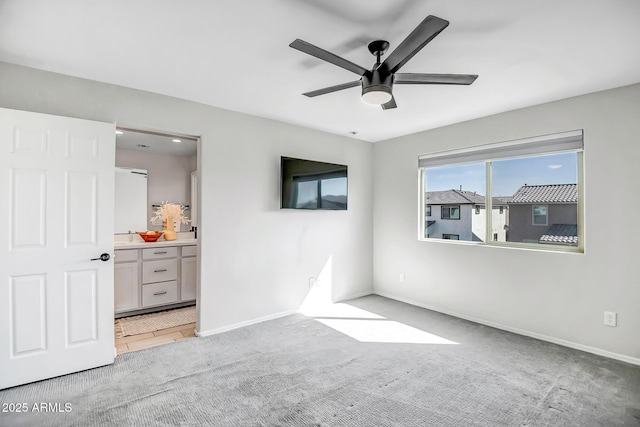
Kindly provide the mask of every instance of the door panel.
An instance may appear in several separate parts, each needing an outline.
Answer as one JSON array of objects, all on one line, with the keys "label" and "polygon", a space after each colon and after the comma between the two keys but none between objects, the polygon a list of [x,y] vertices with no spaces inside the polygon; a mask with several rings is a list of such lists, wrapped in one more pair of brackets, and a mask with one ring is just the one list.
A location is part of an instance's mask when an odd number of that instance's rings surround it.
[{"label": "door panel", "polygon": [[65,198],[68,201],[65,207],[66,244],[69,246],[81,245],[88,245],[95,246],[97,234],[97,204],[98,200],[97,189],[97,185],[98,179],[96,173],[76,172],[69,172],[66,179]]},{"label": "door panel", "polygon": [[[137,262],[127,262],[123,263],[115,263],[114,269],[115,271],[114,283],[115,289],[115,312],[121,312],[140,308],[139,297],[139,271]],[[121,252],[137,252],[135,251],[118,251]]]},{"label": "door panel", "polygon": [[7,232],[0,232],[0,362],[0,389],[112,363],[114,359],[113,262],[91,261],[102,253],[113,254],[113,219],[115,140],[115,126],[110,124],[14,110],[0,109],[0,198],[9,205],[0,211],[0,226]]},{"label": "door panel", "polygon": [[12,187],[10,191],[12,209],[10,222],[10,230],[12,234],[11,245],[12,249],[44,247],[45,243],[46,191],[46,171],[31,169],[13,169],[11,173],[10,181]]},{"label": "door panel", "polygon": [[187,258],[182,258],[181,273],[181,301],[196,300],[197,273],[197,257],[189,257]]},{"label": "door panel", "polygon": [[81,161],[85,161],[88,159],[96,159],[98,156],[98,140],[94,137],[86,137],[78,135],[70,135],[67,139],[67,149],[66,154],[69,159],[75,159]]},{"label": "door panel", "polygon": [[97,337],[97,322],[98,324],[96,293],[97,274],[96,270],[66,272],[66,305],[67,323],[66,344],[68,347],[79,344],[96,341]]},{"label": "door panel", "polygon": [[37,155],[46,157],[48,153],[48,141],[47,130],[43,128],[38,129],[36,128],[24,127],[20,124],[16,123],[13,128],[14,132],[14,136],[11,140],[12,144],[11,145],[12,153],[26,155]]},{"label": "door panel", "polygon": [[11,300],[10,326],[11,357],[19,357],[39,352],[45,351],[47,346],[46,327],[46,286],[46,278],[44,274],[18,277],[12,277],[10,286]]}]

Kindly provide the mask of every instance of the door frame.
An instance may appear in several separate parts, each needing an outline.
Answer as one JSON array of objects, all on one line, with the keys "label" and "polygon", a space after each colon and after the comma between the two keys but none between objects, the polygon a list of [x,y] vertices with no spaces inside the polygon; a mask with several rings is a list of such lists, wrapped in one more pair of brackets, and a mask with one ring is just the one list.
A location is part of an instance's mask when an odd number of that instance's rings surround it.
[{"label": "door frame", "polygon": [[[197,230],[197,235],[200,235],[202,219],[201,210],[202,187],[200,179],[202,166],[201,155],[201,150],[202,140],[200,136],[172,131],[160,130],[115,122],[116,131],[141,133],[151,135],[170,138],[186,139],[196,143],[196,168],[198,183],[196,194],[197,199],[196,212],[198,221]],[[198,262],[197,267],[196,282],[196,331],[198,331],[201,324],[201,273],[202,263]],[[201,246],[198,242],[197,247],[197,260],[201,261]],[[116,151],[118,147],[117,136],[116,138]],[[196,332],[196,337],[200,336]]]}]

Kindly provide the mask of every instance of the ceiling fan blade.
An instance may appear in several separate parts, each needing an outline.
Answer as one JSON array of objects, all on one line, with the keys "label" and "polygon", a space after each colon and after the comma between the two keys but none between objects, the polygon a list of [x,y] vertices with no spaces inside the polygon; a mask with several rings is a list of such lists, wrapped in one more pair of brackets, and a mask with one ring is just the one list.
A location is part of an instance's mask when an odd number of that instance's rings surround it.
[{"label": "ceiling fan blade", "polygon": [[395,99],[392,95],[392,99],[386,103],[381,105],[382,109],[385,110],[396,108],[397,108],[397,105],[395,101]]},{"label": "ceiling fan blade", "polygon": [[357,74],[361,76],[369,70],[325,50],[299,39],[295,39],[289,46],[293,48],[325,61]]},{"label": "ceiling fan blade", "polygon": [[356,81],[350,82],[337,85],[324,88],[302,94],[308,97],[313,97],[333,92],[353,87],[360,86],[362,81],[358,80]]},{"label": "ceiling fan blade", "polygon": [[394,84],[442,84],[465,85],[470,85],[477,79],[478,75],[460,74],[437,74],[415,73],[397,73],[394,77]]},{"label": "ceiling fan blade", "polygon": [[431,15],[429,15],[414,29],[386,59],[381,66],[386,68],[389,72],[394,73],[397,71],[417,53],[428,43],[450,24],[448,21]]}]

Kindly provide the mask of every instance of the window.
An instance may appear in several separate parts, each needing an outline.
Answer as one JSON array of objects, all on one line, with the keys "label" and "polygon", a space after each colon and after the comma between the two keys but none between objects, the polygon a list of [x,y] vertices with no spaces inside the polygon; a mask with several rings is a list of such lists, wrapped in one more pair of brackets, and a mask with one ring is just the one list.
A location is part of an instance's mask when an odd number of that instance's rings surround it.
[{"label": "window", "polygon": [[[578,252],[583,252],[583,180],[582,176],[583,132],[579,130],[556,134],[485,145],[424,155],[419,158],[421,197],[420,203],[423,229],[420,233],[420,240],[442,239],[467,241],[485,244],[549,249]],[[441,218],[433,217],[426,221],[426,205],[442,205]],[[470,215],[472,207],[479,213],[481,206],[486,215]]]},{"label": "window", "polygon": [[536,226],[547,226],[547,205],[532,205],[532,224]]},{"label": "window", "polygon": [[431,205],[427,205],[426,208],[426,216],[429,217],[432,215],[431,212]]},{"label": "window", "polygon": [[459,220],[460,218],[460,207],[459,205],[457,206],[442,206],[441,217],[443,219]]}]

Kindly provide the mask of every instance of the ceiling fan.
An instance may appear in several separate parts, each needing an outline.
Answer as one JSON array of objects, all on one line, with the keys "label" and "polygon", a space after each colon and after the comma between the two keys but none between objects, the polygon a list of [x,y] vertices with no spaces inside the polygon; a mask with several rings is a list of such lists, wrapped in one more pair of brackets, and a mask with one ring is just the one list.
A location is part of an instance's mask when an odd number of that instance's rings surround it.
[{"label": "ceiling fan", "polygon": [[397,107],[392,91],[393,84],[442,84],[471,85],[476,79],[478,75],[461,74],[396,73],[403,66],[428,43],[449,25],[449,21],[430,15],[418,25],[381,64],[381,58],[389,47],[389,42],[384,40],[376,40],[369,43],[368,49],[376,58],[376,62],[371,70],[365,68],[298,38],[288,46],[338,66],[361,76],[359,80],[328,87],[305,93],[302,95],[313,97],[361,85],[362,89],[362,99],[368,103],[380,105],[385,110]]}]

